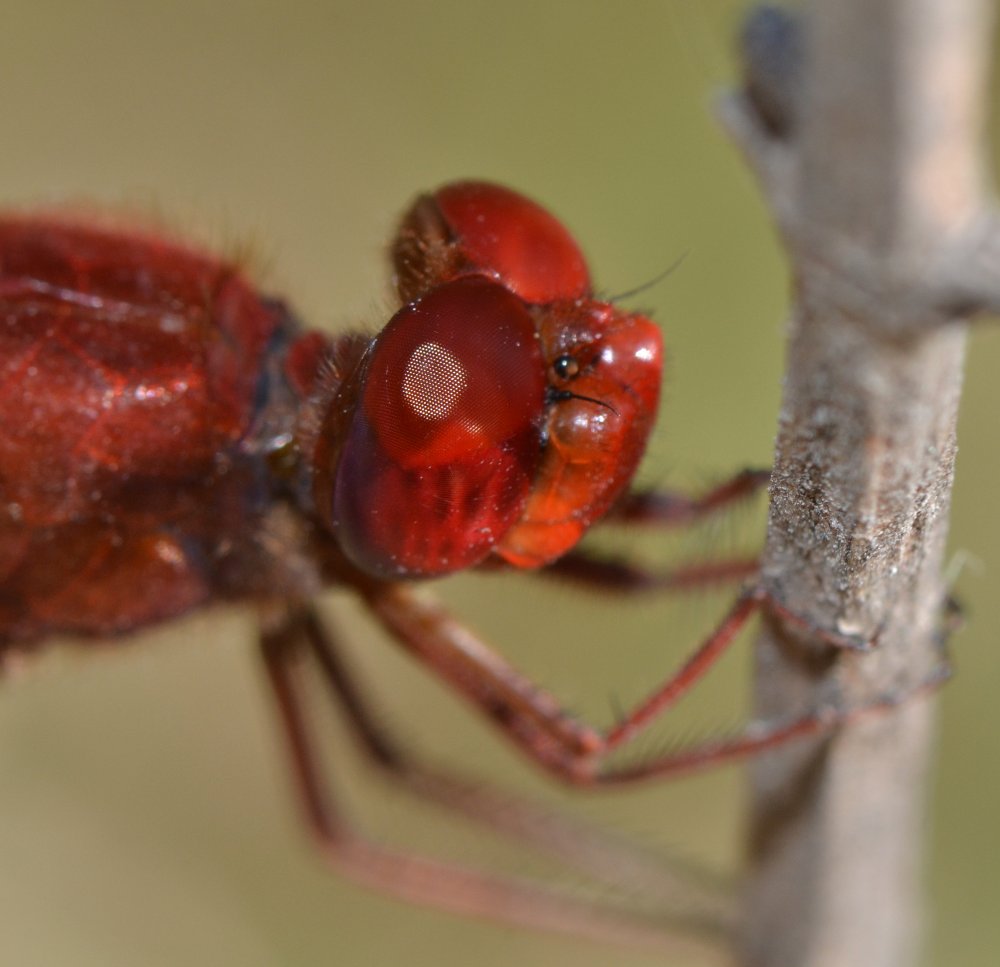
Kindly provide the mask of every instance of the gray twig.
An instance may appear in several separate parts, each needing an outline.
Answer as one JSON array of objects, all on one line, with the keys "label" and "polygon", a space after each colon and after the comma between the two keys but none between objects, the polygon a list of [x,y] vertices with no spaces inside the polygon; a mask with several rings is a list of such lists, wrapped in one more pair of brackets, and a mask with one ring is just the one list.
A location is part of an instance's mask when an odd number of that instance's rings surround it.
[{"label": "gray twig", "polygon": [[[799,17],[773,7],[753,13],[744,34],[745,86],[721,105],[722,118],[756,173],[788,251],[794,282],[786,377],[775,459],[763,580],[777,599],[816,627],[878,640],[873,654],[837,653],[770,620],[758,643],[756,705],[761,718],[776,719],[831,702],[858,708],[877,696],[913,691],[940,662],[939,620],[945,595],[941,574],[956,446],[955,428],[968,316],[1000,306],[1000,221],[987,188],[982,143],[991,5],[985,0],[811,0]],[[742,956],[747,967],[905,967],[918,956],[923,787],[933,733],[933,702],[915,700],[889,716],[865,720],[828,738],[769,756],[754,767],[748,926]]]}]

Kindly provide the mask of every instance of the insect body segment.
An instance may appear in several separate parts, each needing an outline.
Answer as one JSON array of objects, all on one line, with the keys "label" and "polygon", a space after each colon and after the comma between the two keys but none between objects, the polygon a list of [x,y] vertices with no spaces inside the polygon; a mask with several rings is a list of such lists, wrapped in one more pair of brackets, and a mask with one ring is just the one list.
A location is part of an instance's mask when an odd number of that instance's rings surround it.
[{"label": "insect body segment", "polygon": [[247,432],[266,345],[278,321],[233,267],[156,238],[120,234],[44,219],[16,218],[0,219],[0,496],[18,504],[20,519],[36,525],[78,520],[119,501],[136,481],[181,481],[209,473],[214,459]]},{"label": "insect body segment", "polygon": [[246,504],[257,498],[231,462],[253,421],[260,374],[269,342],[282,321],[232,266],[157,237],[75,224],[46,215],[0,217],[0,661],[8,643],[36,640],[53,631],[95,635],[116,634],[169,618],[219,597],[223,571],[218,548],[235,545],[228,527],[247,533]]}]

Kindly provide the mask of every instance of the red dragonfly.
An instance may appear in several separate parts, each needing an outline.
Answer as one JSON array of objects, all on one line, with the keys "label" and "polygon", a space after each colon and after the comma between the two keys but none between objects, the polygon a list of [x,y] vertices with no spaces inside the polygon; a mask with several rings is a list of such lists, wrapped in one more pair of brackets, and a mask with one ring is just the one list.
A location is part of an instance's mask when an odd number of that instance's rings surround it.
[{"label": "red dragonfly", "polygon": [[[592,918],[565,901],[466,867],[385,849],[363,839],[337,810],[321,777],[296,669],[310,655],[370,757],[423,794],[553,849],[559,839],[539,817],[491,799],[482,787],[422,767],[382,730],[312,602],[330,584],[351,588],[391,638],[464,698],[547,772],[577,786],[620,785],[739,757],[830,725],[830,714],[754,730],[619,768],[607,760],[703,676],[766,597],[746,591],[681,669],[607,731],[580,722],[438,605],[413,590],[414,581],[467,569],[527,568],[618,591],[685,585],[747,574],[746,562],[726,562],[662,576],[576,547],[597,522],[682,524],[755,491],[767,474],[744,473],[699,498],[628,490],[654,420],[661,382],[661,336],[653,321],[594,297],[587,263],[569,231],[540,205],[501,186],[466,180],[417,198],[399,225],[391,253],[400,308],[378,335],[305,332],[287,304],[259,293],[238,266],[155,235],[89,225],[46,214],[0,217],[0,669],[60,634],[86,642],[122,635],[218,602],[246,602],[258,609],[260,645],[310,827],[332,865],[370,886],[411,900],[536,925],[587,929]],[[568,858],[582,861],[578,844],[561,847]]]}]

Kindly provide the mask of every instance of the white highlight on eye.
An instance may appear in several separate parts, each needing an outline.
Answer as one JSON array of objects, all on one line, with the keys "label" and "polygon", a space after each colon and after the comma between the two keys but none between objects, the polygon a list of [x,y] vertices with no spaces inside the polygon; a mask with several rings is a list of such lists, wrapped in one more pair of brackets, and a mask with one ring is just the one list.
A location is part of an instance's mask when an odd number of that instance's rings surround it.
[{"label": "white highlight on eye", "polygon": [[468,376],[465,368],[459,359],[445,347],[435,342],[426,342],[416,348],[406,363],[402,383],[402,396],[415,414],[427,420],[440,420],[448,417],[468,385]]}]

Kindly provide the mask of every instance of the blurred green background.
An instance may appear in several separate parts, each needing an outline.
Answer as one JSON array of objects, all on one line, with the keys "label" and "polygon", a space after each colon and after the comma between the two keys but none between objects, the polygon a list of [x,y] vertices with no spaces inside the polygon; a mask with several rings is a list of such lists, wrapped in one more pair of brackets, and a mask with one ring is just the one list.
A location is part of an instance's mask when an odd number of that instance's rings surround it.
[{"label": "blurred green background", "polygon": [[[492,177],[532,193],[565,218],[589,253],[600,286],[611,292],[632,289],[687,252],[682,268],[634,301],[663,321],[670,358],[662,417],[644,472],[646,480],[696,487],[743,466],[768,464],[779,395],[787,285],[785,268],[751,178],[712,118],[711,99],[732,77],[731,43],[744,4],[719,0],[604,2],[275,3],[105,3],[7,3],[0,41],[0,184],[5,205],[82,201],[159,214],[181,230],[225,248],[250,242],[270,288],[288,294],[311,324],[328,328],[378,324],[389,310],[383,249],[398,212],[414,193],[458,176]],[[247,614],[221,613],[193,619],[97,657],[60,650],[0,694],[0,959],[17,966],[390,964],[653,965],[658,958],[454,919],[373,897],[326,874],[306,845],[287,786]],[[928,842],[927,964],[980,965],[1000,946],[998,669],[1000,526],[996,370],[1000,363],[1000,334],[985,324],[972,337],[951,543],[971,621],[956,641],[958,677],[945,691]],[[680,658],[725,600],[709,596],[687,605],[600,602],[522,578],[460,578],[440,586],[457,610],[574,707],[606,722],[611,701],[635,699]],[[552,793],[521,762],[365,625],[338,593],[323,604],[349,619],[355,653],[413,743],[544,796]],[[740,865],[742,774],[727,770],[696,779],[566,805],[647,842],[734,872]],[[357,766],[340,754],[355,809],[379,827],[472,860],[486,849],[396,800],[356,790]],[[664,735],[725,726],[737,719],[748,681],[745,648],[716,683],[669,719]]]}]

